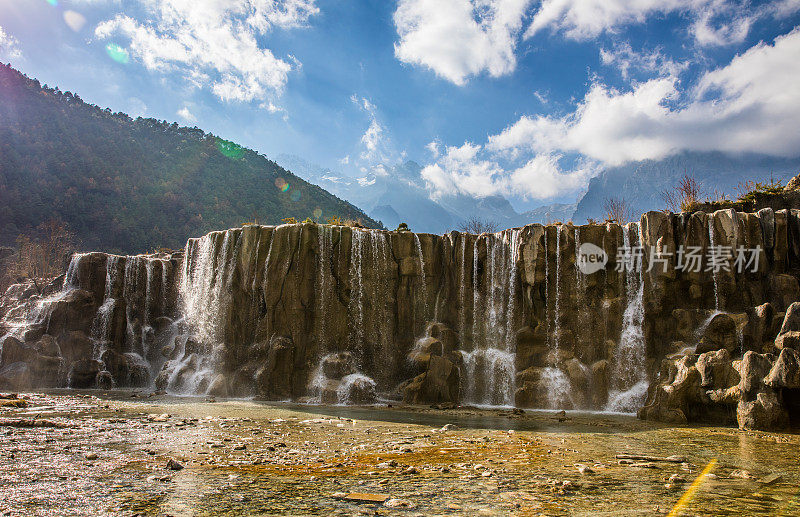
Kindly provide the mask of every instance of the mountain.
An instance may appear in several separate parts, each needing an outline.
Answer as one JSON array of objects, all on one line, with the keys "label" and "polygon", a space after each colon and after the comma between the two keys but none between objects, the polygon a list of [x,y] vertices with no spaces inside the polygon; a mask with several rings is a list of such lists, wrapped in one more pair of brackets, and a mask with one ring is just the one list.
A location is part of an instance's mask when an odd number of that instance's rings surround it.
[{"label": "mountain", "polygon": [[574,214],[577,207],[577,203],[566,204],[562,203],[557,203],[549,205],[545,205],[521,214],[525,219],[533,223],[547,224],[557,222],[566,222],[572,220]]},{"label": "mountain", "polygon": [[379,224],[356,207],[307,182],[255,152],[198,129],[148,118],[135,118],[83,102],[77,95],[40,85],[9,66],[0,64],[0,244],[12,244],[20,234],[29,233],[46,221],[56,219],[65,222],[87,249],[134,253],[160,247],[181,248],[189,237],[255,220],[265,224],[280,223],[282,218],[294,217],[300,220],[316,215],[323,219],[333,216],[362,221],[363,225],[375,227]]},{"label": "mountain", "polygon": [[288,169],[292,170],[309,181],[319,184],[331,192],[363,208],[372,218],[380,221],[389,229],[396,228],[400,222],[405,222],[413,231],[440,234],[456,229],[465,221],[472,218],[495,223],[499,229],[523,225],[530,221],[515,211],[509,202],[503,196],[490,196],[483,198],[474,198],[462,195],[443,196],[435,200],[431,199],[420,174],[422,169],[419,164],[411,161],[385,168],[358,178],[352,178],[312,164],[294,155],[279,155],[276,160]]},{"label": "mountain", "polygon": [[577,223],[583,223],[589,218],[603,220],[605,213],[604,204],[608,198],[624,199],[627,207],[635,216],[646,211],[667,208],[662,193],[672,189],[685,174],[697,180],[705,196],[714,196],[716,192],[727,194],[731,197],[737,197],[737,185],[749,181],[768,182],[772,180],[786,181],[800,172],[800,158],[779,158],[756,154],[731,155],[719,152],[685,152],[660,160],[645,160],[607,169],[590,181],[587,192],[579,201],[572,218]]}]

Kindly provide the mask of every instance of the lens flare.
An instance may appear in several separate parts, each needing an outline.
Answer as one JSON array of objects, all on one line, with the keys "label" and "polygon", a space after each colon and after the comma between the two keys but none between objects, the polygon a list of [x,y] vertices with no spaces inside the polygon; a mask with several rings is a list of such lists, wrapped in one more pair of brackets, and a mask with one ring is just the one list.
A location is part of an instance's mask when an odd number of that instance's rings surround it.
[{"label": "lens flare", "polygon": [[314,209],[313,214],[313,215],[315,219],[321,219],[322,217],[322,212],[321,208],[318,207]]},{"label": "lens flare", "polygon": [[294,190],[289,196],[292,201],[297,202],[301,199],[301,192],[297,190]]},{"label": "lens flare", "polygon": [[242,157],[244,153],[244,148],[233,142],[221,139],[217,139],[217,146],[221,154],[225,156],[230,159],[238,159]]},{"label": "lens flare", "polygon": [[46,0],[48,4],[50,4],[52,6],[57,6],[58,4],[57,0]]},{"label": "lens flare", "polygon": [[287,191],[289,187],[288,183],[281,177],[279,177],[274,180],[274,183],[276,187],[277,188],[283,192]]},{"label": "lens flare", "polygon": [[127,50],[117,44],[113,43],[109,43],[106,47],[106,51],[110,58],[116,62],[123,64],[127,64],[129,61],[129,55]]}]

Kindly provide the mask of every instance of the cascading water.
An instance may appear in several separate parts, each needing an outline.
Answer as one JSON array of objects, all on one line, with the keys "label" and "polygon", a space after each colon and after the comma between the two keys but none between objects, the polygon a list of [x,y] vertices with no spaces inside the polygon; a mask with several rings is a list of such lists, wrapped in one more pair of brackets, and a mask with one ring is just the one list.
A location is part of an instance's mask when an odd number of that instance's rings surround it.
[{"label": "cascading water", "polygon": [[[605,410],[615,412],[633,412],[644,403],[649,382],[648,382],[645,362],[646,352],[643,329],[644,311],[643,297],[644,293],[644,280],[642,263],[633,258],[627,265],[625,278],[627,303],[623,316],[623,325],[618,347],[613,358],[612,373],[612,384]],[[631,252],[631,257],[636,257],[634,250],[642,244],[641,223],[635,222],[624,227],[623,236],[623,247]],[[631,235],[635,231],[636,242],[632,242]]]},{"label": "cascading water", "polygon": [[[718,281],[718,276],[717,271],[712,269],[712,275],[714,290],[715,310],[720,310],[720,301]],[[714,221],[713,216],[710,216],[708,225],[709,229],[709,234],[710,250],[715,250],[714,225]]]},{"label": "cascading water", "polygon": [[[462,351],[464,374],[464,399],[469,403],[508,406],[514,404],[515,376],[514,324],[516,313],[516,299],[518,275],[516,263],[519,251],[519,230],[510,230],[495,234],[484,234],[477,239],[473,256],[473,345],[472,351]],[[479,261],[478,245],[480,239],[486,244],[486,259],[483,269],[483,283],[479,274]]]},{"label": "cascading water", "polygon": [[[541,381],[547,392],[547,402],[550,409],[558,409],[572,404],[570,395],[572,390],[570,380],[559,367],[560,353],[560,339],[561,329],[560,325],[561,315],[560,311],[562,250],[561,240],[563,225],[559,224],[555,226],[556,233],[554,285],[553,318],[553,327],[548,326],[548,336],[549,346],[548,361],[549,365],[542,370]],[[546,265],[548,261],[547,254],[545,260]],[[546,292],[546,299],[550,293]],[[548,269],[545,275],[549,275]],[[547,239],[545,235],[545,244]]]},{"label": "cascading water", "polygon": [[[327,344],[327,339],[323,336],[320,340],[322,355],[311,376],[308,386],[312,401],[342,404],[372,402],[377,382],[361,372],[368,358],[364,357],[367,338],[371,338],[386,352],[390,346],[392,330],[388,319],[382,316],[386,306],[384,289],[387,283],[383,277],[390,254],[389,244],[385,233],[353,228],[350,253],[349,277],[350,281],[350,296],[347,308],[349,333],[347,351],[337,351]],[[334,278],[329,278],[328,264],[331,254],[332,229],[324,228],[320,230],[320,286],[317,306],[323,310],[334,294]]]},{"label": "cascading water", "polygon": [[420,273],[419,277],[420,283],[420,290],[422,301],[421,305],[423,311],[421,321],[424,328],[428,317],[428,300],[426,280],[426,270],[422,246],[418,235],[415,232],[414,236],[416,249],[417,250],[420,266]]}]

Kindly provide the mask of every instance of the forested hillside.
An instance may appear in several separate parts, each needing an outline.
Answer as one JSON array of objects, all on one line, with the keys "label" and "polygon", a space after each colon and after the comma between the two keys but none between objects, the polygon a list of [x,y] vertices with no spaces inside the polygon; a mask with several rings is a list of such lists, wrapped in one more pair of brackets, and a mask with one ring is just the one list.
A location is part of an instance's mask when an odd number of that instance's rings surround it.
[{"label": "forested hillside", "polygon": [[275,224],[285,217],[327,219],[333,216],[362,222],[366,226],[378,226],[358,208],[303,180],[259,154],[201,130],[149,118],[137,119],[83,102],[77,95],[45,87],[9,66],[0,64],[0,244],[13,244],[20,235],[28,234],[48,220],[61,220],[80,239],[80,248],[133,253],[161,247],[180,248],[189,237],[255,220],[263,224]]}]

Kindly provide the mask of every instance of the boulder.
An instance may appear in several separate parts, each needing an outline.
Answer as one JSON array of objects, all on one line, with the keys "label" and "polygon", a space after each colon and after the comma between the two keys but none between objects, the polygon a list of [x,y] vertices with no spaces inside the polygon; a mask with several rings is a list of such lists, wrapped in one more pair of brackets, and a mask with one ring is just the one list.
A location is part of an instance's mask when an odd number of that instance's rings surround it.
[{"label": "boulder", "polygon": [[29,365],[24,362],[15,362],[0,368],[0,390],[19,391],[29,389],[32,385],[32,376]]},{"label": "boulder", "polygon": [[793,302],[788,308],[786,312],[780,329],[778,335],[775,340],[775,347],[780,350],[786,348],[800,349],[800,302]]},{"label": "boulder", "polygon": [[458,367],[448,359],[438,356],[432,356],[428,364],[428,368],[426,372],[415,377],[404,389],[404,401],[411,404],[431,404],[447,402],[457,402],[459,398],[460,382],[460,373]]},{"label": "boulder", "polygon": [[768,386],[775,389],[781,388],[794,389],[800,388],[800,352],[790,348],[783,349],[767,375],[764,379],[764,383]]},{"label": "boulder", "polygon": [[725,390],[740,383],[740,373],[733,367],[730,354],[725,348],[717,351],[704,353],[699,356],[697,360],[696,367],[700,376],[700,385],[707,390]]},{"label": "boulder", "polygon": [[750,351],[745,353],[740,366],[740,382],[739,386],[740,390],[744,395],[748,396],[763,389],[763,380],[772,368],[773,356],[766,354],[760,354]]},{"label": "boulder", "polygon": [[339,403],[358,404],[362,405],[375,403],[377,399],[376,384],[373,380],[363,375],[358,374],[354,374],[344,378],[337,390],[338,399]]},{"label": "boulder", "polygon": [[19,362],[27,363],[36,355],[36,351],[33,347],[26,344],[11,335],[6,335],[0,343],[0,366],[7,366]]},{"label": "boulder", "polygon": [[91,359],[80,359],[72,363],[68,376],[68,381],[69,387],[79,389],[92,388],[96,386],[99,374],[102,370],[102,362]]},{"label": "boulder", "polygon": [[713,317],[704,330],[696,349],[696,353],[701,354],[706,352],[715,351],[722,349],[726,349],[733,355],[737,355],[740,347],[737,333],[736,322],[729,314],[723,313],[719,313]]},{"label": "boulder", "polygon": [[82,331],[67,331],[58,337],[57,341],[61,351],[62,356],[69,362],[80,359],[88,358],[92,355],[93,349],[93,343],[86,333]]},{"label": "boulder", "polygon": [[52,357],[61,357],[62,353],[60,347],[53,336],[45,333],[37,342],[33,347],[42,355]]},{"label": "boulder", "polygon": [[347,352],[343,352],[339,353],[331,354],[323,358],[322,365],[323,374],[330,379],[340,379],[356,372],[355,363],[354,359],[351,353]]},{"label": "boulder", "polygon": [[772,391],[759,392],[753,400],[741,400],[738,405],[737,410],[737,419],[740,428],[745,429],[769,431],[781,430],[787,428],[789,424],[789,415],[786,409],[781,402],[778,394]]},{"label": "boulder", "polygon": [[99,372],[98,372],[95,383],[98,389],[105,390],[110,390],[114,388],[114,382],[113,378],[109,372],[104,370]]}]

